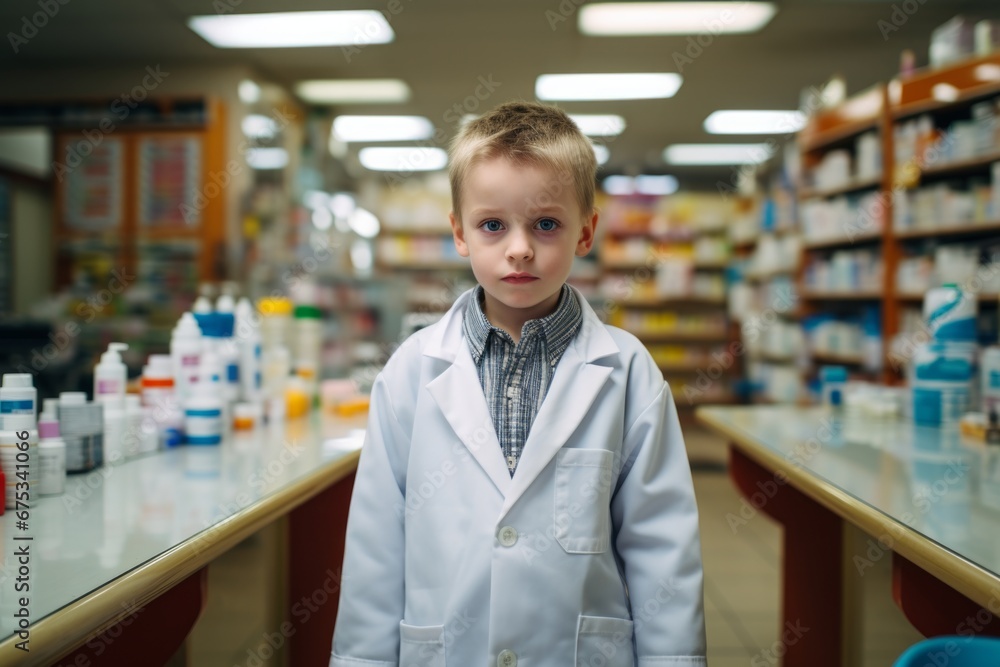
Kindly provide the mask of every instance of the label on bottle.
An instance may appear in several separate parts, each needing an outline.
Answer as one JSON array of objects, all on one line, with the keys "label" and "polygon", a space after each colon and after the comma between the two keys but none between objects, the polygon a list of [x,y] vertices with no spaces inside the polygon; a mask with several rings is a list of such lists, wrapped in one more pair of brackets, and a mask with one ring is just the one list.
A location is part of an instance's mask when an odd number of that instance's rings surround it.
[{"label": "label on bottle", "polygon": [[30,415],[34,416],[35,410],[34,401],[30,399],[19,399],[15,400],[7,399],[5,400],[0,400],[0,414],[11,415]]},{"label": "label on bottle", "polygon": [[110,394],[114,395],[122,392],[121,383],[116,379],[106,379],[99,379],[96,386],[97,394],[101,395]]}]

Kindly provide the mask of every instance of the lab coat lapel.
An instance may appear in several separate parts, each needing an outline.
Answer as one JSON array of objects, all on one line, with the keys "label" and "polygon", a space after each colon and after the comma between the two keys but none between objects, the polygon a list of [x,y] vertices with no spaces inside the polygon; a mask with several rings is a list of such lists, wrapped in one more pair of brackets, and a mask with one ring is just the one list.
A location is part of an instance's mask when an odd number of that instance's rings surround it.
[{"label": "lab coat lapel", "polygon": [[506,512],[529,487],[573,434],[591,407],[613,370],[612,365],[597,365],[592,361],[620,351],[587,302],[579,295],[584,311],[584,321],[580,332],[564,353],[558,364],[550,386],[532,425],[512,480],[510,491],[506,496],[502,514]]},{"label": "lab coat lapel", "polygon": [[476,367],[461,332],[461,319],[466,299],[461,299],[445,317],[450,320],[440,329],[443,333],[441,339],[433,342],[425,353],[451,362],[450,366],[428,384],[427,388],[451,427],[503,496],[510,490],[511,480],[487,405]]}]

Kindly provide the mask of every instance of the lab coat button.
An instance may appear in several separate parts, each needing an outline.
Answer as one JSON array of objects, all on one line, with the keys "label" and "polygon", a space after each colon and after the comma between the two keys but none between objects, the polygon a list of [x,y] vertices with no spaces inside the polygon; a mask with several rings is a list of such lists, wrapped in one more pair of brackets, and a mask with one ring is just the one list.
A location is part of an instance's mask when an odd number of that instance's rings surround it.
[{"label": "lab coat button", "polygon": [[506,649],[498,654],[497,663],[498,667],[516,667],[517,663],[517,656],[513,651]]},{"label": "lab coat button", "polygon": [[503,526],[499,532],[498,538],[501,545],[505,547],[511,547],[516,544],[518,537],[516,529],[511,526]]}]

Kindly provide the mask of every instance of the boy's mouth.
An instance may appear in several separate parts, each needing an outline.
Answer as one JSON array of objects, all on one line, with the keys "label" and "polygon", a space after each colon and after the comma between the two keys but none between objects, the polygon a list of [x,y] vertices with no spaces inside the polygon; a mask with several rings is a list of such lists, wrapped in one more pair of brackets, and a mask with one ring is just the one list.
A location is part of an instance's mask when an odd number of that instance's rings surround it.
[{"label": "boy's mouth", "polygon": [[501,280],[509,284],[521,284],[530,282],[538,279],[537,277],[527,273],[510,273],[502,278]]}]

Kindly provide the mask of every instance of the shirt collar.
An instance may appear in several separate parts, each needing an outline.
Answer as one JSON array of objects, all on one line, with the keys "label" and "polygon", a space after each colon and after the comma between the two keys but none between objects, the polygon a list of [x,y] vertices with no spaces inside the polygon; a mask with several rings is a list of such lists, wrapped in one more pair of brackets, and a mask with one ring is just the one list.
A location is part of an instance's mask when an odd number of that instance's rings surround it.
[{"label": "shirt collar", "polygon": [[[550,314],[544,317],[526,322],[522,328],[522,334],[528,335],[539,330],[546,340],[550,359],[558,360],[578,331],[582,323],[582,308],[569,285],[563,284],[556,309]],[[474,361],[478,364],[484,353],[490,334],[494,332],[504,340],[510,340],[509,335],[489,322],[483,310],[484,291],[481,285],[476,287],[463,317],[463,330],[469,345]]]}]

